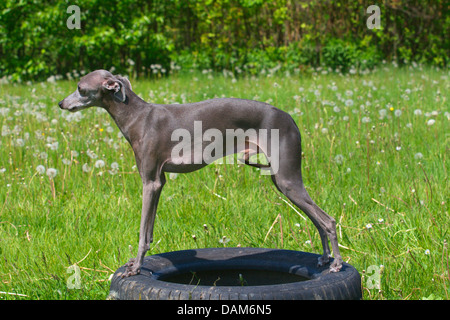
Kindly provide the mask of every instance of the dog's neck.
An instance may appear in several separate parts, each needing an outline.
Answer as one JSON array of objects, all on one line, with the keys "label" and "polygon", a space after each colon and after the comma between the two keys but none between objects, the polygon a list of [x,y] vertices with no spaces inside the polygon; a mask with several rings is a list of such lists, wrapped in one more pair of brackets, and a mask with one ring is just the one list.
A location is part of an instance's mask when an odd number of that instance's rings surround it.
[{"label": "dog's neck", "polygon": [[140,135],[142,133],[133,131],[133,127],[140,127],[134,125],[136,122],[143,121],[148,114],[152,105],[143,100],[131,90],[127,90],[126,100],[122,102],[114,98],[110,97],[103,101],[103,107],[111,116],[122,133],[129,143],[133,146],[133,143],[141,138]]}]

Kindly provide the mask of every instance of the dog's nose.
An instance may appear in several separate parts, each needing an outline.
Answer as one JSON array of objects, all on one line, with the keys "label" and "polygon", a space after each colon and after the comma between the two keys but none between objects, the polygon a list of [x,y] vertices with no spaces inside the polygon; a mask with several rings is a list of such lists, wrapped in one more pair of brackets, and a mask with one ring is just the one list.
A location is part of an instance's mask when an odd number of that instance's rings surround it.
[{"label": "dog's nose", "polygon": [[60,101],[58,104],[61,109],[62,107],[62,105],[63,101]]}]

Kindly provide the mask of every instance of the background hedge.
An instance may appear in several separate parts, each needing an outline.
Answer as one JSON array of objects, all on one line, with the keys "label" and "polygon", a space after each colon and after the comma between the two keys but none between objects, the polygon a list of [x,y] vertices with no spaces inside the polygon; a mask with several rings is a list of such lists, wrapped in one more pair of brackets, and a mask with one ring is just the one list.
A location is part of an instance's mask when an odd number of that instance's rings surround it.
[{"label": "background hedge", "polygon": [[[448,62],[450,17],[448,13],[448,2],[444,0],[308,0],[304,1],[284,0],[110,0],[51,1],[31,0],[5,0],[0,2],[0,76],[12,80],[44,79],[50,76],[71,77],[80,71],[114,67],[116,71],[135,76],[161,75],[177,66],[183,69],[197,69],[230,70],[235,73],[244,72],[257,73],[281,69],[296,72],[308,66],[321,66],[344,72],[357,68],[371,68],[384,60],[400,63],[415,62],[446,66]],[[377,4],[381,10],[381,29],[367,29],[366,22],[369,16],[366,12],[367,6]],[[66,9],[74,3],[81,8],[81,29],[67,29],[66,22],[71,15]]]}]

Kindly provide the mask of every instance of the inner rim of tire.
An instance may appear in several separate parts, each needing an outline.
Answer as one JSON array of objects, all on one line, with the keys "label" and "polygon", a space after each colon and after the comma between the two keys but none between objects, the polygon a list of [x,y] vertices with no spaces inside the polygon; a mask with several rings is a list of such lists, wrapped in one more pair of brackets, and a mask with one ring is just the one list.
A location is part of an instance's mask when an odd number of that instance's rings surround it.
[{"label": "inner rim of tire", "polygon": [[254,286],[273,285],[306,281],[311,279],[304,276],[283,271],[252,268],[248,269],[249,268],[218,268],[202,269],[200,268],[175,272],[166,274],[157,280],[167,282],[181,284],[199,286],[197,285],[208,286]]}]

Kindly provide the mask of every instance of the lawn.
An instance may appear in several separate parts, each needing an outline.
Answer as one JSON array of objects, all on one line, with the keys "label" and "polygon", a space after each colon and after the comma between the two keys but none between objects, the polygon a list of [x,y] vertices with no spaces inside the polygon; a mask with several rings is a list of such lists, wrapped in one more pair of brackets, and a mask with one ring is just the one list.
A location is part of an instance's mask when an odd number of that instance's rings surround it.
[{"label": "lawn", "polygon": [[[339,243],[343,259],[357,268],[362,276],[364,299],[448,299],[450,286],[449,263],[449,165],[448,161],[450,112],[448,94],[450,84],[448,71],[414,65],[401,68],[387,64],[372,72],[342,75],[319,69],[310,74],[266,73],[255,77],[205,71],[181,74],[150,80],[132,80],[133,88],[144,100],[155,103],[177,103],[194,102],[216,97],[237,97],[268,102],[291,114],[302,134],[304,180],[308,191],[317,204],[336,219]],[[72,114],[59,109],[57,102],[76,89],[76,81],[50,81],[32,84],[0,84],[0,299],[104,299],[108,296],[110,275],[137,253],[141,200],[141,182],[135,166],[133,152],[107,113],[97,107]],[[305,220],[275,188],[270,178],[253,167],[215,163],[199,171],[188,174],[166,174],[168,181],[163,190],[156,220],[154,242],[148,254],[191,248],[247,246],[278,248],[321,253],[320,238],[312,223]]]}]

